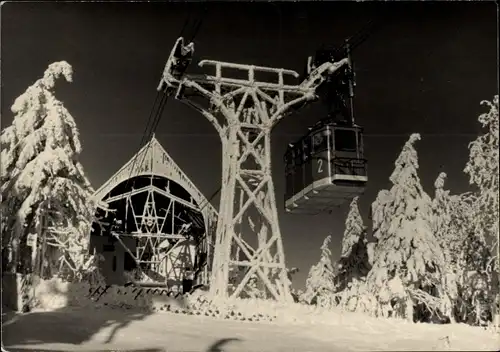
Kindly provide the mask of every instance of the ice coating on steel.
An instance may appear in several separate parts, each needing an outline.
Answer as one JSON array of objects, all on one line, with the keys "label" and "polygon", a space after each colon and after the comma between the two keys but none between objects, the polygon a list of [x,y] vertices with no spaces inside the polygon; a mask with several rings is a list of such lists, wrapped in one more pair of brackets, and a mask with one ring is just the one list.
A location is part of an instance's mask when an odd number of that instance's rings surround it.
[{"label": "ice coating on steel", "polygon": [[[203,60],[197,65],[216,71],[202,74],[185,73],[194,53],[194,45],[183,46],[183,38],[178,38],[167,61],[158,89],[194,108],[210,121],[220,136],[222,145],[222,183],[219,215],[217,225],[214,258],[210,288],[212,296],[222,299],[247,294],[254,279],[259,278],[270,297],[282,302],[291,300],[283,246],[279,225],[274,186],[271,173],[271,129],[294,107],[299,107],[315,100],[317,87],[342,66],[349,63],[348,59],[325,63],[316,68],[299,84],[285,84],[285,77],[298,78],[298,73],[292,70],[210,60]],[[242,236],[243,220],[251,222],[250,231],[258,240],[257,249],[250,246]],[[245,79],[228,77],[227,70],[247,71]],[[233,270],[244,273],[234,285],[229,285],[229,275]],[[261,81],[256,78],[256,73],[263,73],[277,77],[273,82]],[[191,99],[193,95],[205,98],[208,103],[206,107]],[[261,219],[260,223],[256,223],[252,210],[256,210]],[[243,259],[234,253],[241,253]]]},{"label": "ice coating on steel", "polygon": [[175,86],[175,83],[178,83],[187,68],[188,67],[194,53],[194,43],[190,43],[184,47],[184,40],[181,36],[176,42],[165,65],[162,78],[157,89],[159,91]]}]

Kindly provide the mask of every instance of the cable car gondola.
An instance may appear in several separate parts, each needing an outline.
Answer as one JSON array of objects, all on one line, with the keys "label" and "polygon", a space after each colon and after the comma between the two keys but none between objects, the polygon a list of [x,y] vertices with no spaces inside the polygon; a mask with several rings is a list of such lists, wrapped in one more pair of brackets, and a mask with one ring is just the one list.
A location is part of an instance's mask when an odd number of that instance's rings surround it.
[{"label": "cable car gondola", "polygon": [[[354,123],[353,108],[354,84],[354,73],[350,64],[343,69],[338,71],[319,87],[317,93],[327,106],[329,112],[327,118],[318,122],[315,126],[311,127],[306,135],[288,147],[285,156],[286,189],[285,194],[285,207],[287,211],[292,213],[315,214],[330,210],[349,201],[364,192],[367,181],[367,163],[364,157],[362,128]],[[350,59],[350,47],[347,42],[342,51],[336,49],[332,51],[330,56],[324,49],[319,50],[314,58],[309,58],[307,72],[330,60],[337,61],[339,51]]]},{"label": "cable car gondola", "polygon": [[330,120],[314,128],[300,140],[288,147],[285,157],[286,169],[286,182],[285,205],[287,211],[292,213],[315,214],[327,211],[348,201],[364,192],[367,181],[367,164],[363,154],[363,145],[362,130],[360,126],[340,123]]}]

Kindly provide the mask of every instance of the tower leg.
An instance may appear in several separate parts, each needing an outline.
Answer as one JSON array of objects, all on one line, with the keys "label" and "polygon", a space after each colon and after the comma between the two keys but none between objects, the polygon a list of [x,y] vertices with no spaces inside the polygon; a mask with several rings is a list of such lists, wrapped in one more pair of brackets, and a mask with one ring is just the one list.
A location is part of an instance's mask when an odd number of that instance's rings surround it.
[{"label": "tower leg", "polygon": [[[214,264],[212,270],[211,293],[218,298],[236,297],[242,296],[252,277],[256,277],[261,283],[265,290],[267,295],[279,301],[289,301],[290,297],[283,245],[278,220],[271,170],[270,143],[270,128],[262,127],[250,134],[240,126],[236,124],[228,127],[226,136],[223,140],[223,171],[220,210],[218,220]],[[262,236],[255,249],[245,241],[244,230],[241,225],[241,220],[251,216],[258,213],[267,236]],[[241,271],[243,268],[244,274],[240,282],[234,286],[230,285],[230,276]],[[238,247],[243,258],[234,257],[232,249]],[[243,202],[239,203],[242,195]]]},{"label": "tower leg", "polygon": [[222,139],[222,183],[219,214],[217,223],[213,265],[212,267],[210,291],[213,296],[222,299],[227,298],[228,294],[227,288],[229,280],[229,265],[230,257],[231,237],[227,238],[228,230],[228,225],[231,221],[234,210],[234,194],[231,196],[234,192],[236,175],[232,172],[235,156],[231,153],[235,140],[233,132],[233,140],[227,139]]}]

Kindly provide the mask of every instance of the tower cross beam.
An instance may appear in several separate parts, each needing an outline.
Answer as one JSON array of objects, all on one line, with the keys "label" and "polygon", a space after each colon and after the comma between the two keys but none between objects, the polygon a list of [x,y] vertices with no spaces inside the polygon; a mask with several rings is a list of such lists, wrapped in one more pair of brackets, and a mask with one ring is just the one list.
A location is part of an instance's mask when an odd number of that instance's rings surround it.
[{"label": "tower cross beam", "polygon": [[251,88],[255,87],[263,90],[267,90],[271,91],[276,90],[280,90],[284,92],[284,93],[289,92],[287,93],[297,94],[297,91],[301,93],[306,93],[310,90],[307,86],[303,87],[294,85],[288,85],[276,83],[254,81],[254,82],[249,81],[244,79],[226,78],[218,78],[210,75],[196,74],[189,74],[188,76],[190,80],[194,81],[201,85],[210,85],[219,86],[219,91],[223,86],[241,88],[239,87]]},{"label": "tower cross beam", "polygon": [[238,132],[238,134],[241,139],[241,140],[245,145],[246,149],[243,154],[242,154],[238,160],[240,164],[244,162],[249,154],[252,154],[254,157],[256,162],[263,166],[266,163],[262,159],[258,154],[256,150],[255,151],[256,146],[265,135],[266,134],[262,131],[261,130],[255,140],[251,143],[249,142],[247,137],[242,133],[240,128]]},{"label": "tower cross beam", "polygon": [[242,206],[240,210],[234,217],[233,221],[236,223],[243,215],[250,205],[254,204],[258,205],[257,209],[262,216],[271,224],[274,220],[271,214],[269,214],[265,208],[263,203],[262,203],[257,199],[256,194],[268,184],[271,180],[270,178],[266,178],[262,180],[258,187],[252,192],[246,184],[238,174],[237,179],[240,185],[249,197],[246,203]]},{"label": "tower cross beam", "polygon": [[[184,46],[183,39],[179,38],[173,48],[164,70],[158,89],[170,94],[202,113],[214,126],[220,136],[222,145],[222,184],[219,215],[217,225],[210,289],[212,295],[222,299],[252,294],[248,284],[253,279],[260,279],[263,293],[283,302],[291,300],[282,239],[278,221],[278,215],[271,171],[271,130],[294,107],[298,107],[316,99],[316,88],[340,67],[350,62],[344,60],[334,63],[325,63],[317,68],[300,84],[285,84],[285,77],[298,78],[298,74],[291,70],[208,60],[199,62],[200,67],[213,67],[216,75],[204,74],[189,74],[185,72],[192,58],[194,47],[193,43]],[[260,214],[262,228],[257,232],[251,221],[249,230],[244,227],[243,219],[249,219],[256,214]],[[256,79],[255,73],[276,74],[277,82],[263,82]],[[235,272],[245,270],[243,278],[234,285],[230,284],[229,272]],[[227,69],[247,71],[247,79],[228,77]],[[257,248],[253,248],[243,239],[243,235],[257,237]],[[243,261],[234,257],[234,248],[240,249],[249,260]],[[193,100],[200,97],[205,101],[205,106]]]},{"label": "tower cross beam", "polygon": [[248,65],[244,64],[240,64],[228,62],[209,60],[203,60],[199,62],[199,67],[210,66],[215,66],[217,72],[221,72],[221,68],[230,68],[242,70],[248,70],[249,74],[249,80],[253,75],[253,73],[257,71],[275,73],[279,74],[280,76],[284,75],[289,75],[295,78],[300,77],[296,71],[279,68],[273,68],[262,66]]}]

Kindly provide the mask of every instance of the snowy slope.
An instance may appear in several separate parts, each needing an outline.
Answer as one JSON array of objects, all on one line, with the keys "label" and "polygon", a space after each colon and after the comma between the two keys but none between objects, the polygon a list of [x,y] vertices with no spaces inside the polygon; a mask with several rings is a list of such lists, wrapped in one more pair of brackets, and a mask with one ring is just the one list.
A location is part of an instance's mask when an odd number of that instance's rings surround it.
[{"label": "snowy slope", "polygon": [[372,318],[352,313],[329,313],[328,319],[323,323],[280,324],[240,322],[219,320],[213,318],[159,313],[143,317],[130,311],[105,309],[93,310],[78,309],[58,313],[52,312],[34,312],[23,316],[11,317],[3,325],[5,346],[13,352],[17,348],[36,350],[47,349],[62,351],[129,351],[141,349],[146,351],[236,351],[245,352],[289,351],[314,352],[372,350],[428,350],[498,350],[500,346],[499,336],[485,330],[464,325],[442,325],[412,324],[399,320],[385,320]]}]

